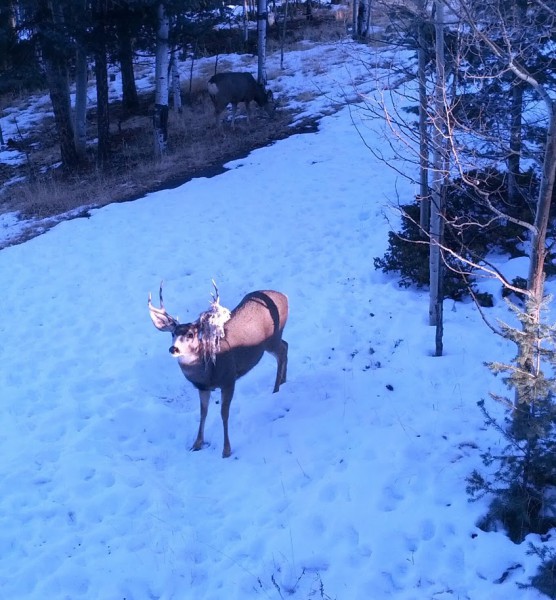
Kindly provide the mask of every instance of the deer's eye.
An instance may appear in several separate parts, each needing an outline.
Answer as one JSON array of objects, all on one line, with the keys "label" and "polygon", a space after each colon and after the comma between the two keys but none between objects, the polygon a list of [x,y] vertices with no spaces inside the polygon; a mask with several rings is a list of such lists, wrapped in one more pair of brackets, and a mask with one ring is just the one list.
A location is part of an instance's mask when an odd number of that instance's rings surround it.
[{"label": "deer's eye", "polygon": [[186,334],[186,339],[191,340],[194,338],[194,332],[190,331],[189,330]]}]

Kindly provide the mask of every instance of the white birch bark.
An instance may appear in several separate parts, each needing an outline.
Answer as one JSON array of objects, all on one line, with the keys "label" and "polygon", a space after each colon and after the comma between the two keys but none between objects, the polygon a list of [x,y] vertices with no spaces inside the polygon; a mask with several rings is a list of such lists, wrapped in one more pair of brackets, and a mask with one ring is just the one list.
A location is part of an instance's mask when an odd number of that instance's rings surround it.
[{"label": "white birch bark", "polygon": [[[443,188],[445,176],[444,144],[445,106],[444,92],[446,88],[445,81],[444,30],[444,8],[442,0],[436,0],[435,30],[436,34],[436,81],[434,94],[435,114],[432,137],[433,157],[433,176],[431,200],[430,243],[430,290],[429,323],[442,331],[442,296],[441,291],[442,265],[441,248],[443,229],[444,224],[443,219]],[[442,351],[441,337],[437,336],[436,355],[440,355]]]},{"label": "white birch bark", "polygon": [[258,40],[258,82],[265,87],[267,82],[266,65],[266,36],[267,14],[267,0],[258,0],[258,13],[257,18]]},{"label": "white birch bark", "polygon": [[156,158],[160,158],[166,151],[168,130],[168,108],[169,86],[168,68],[169,64],[169,46],[168,42],[169,32],[169,19],[165,10],[165,5],[161,2],[158,7],[158,23],[155,65],[155,107],[153,120],[154,140],[154,150]]}]

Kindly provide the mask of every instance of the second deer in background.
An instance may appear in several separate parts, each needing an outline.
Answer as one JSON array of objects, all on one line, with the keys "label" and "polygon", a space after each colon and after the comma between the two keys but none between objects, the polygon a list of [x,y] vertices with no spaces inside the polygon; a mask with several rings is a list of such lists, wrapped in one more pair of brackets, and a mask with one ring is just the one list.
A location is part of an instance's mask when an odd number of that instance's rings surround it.
[{"label": "second deer in background", "polygon": [[247,118],[250,123],[251,115],[250,104],[253,100],[271,116],[276,108],[272,92],[257,82],[251,74],[246,72],[222,72],[214,75],[208,82],[208,92],[214,105],[217,124],[221,126],[223,113],[228,104],[232,104],[232,128],[235,127],[235,120],[238,103],[243,102],[246,108]]}]

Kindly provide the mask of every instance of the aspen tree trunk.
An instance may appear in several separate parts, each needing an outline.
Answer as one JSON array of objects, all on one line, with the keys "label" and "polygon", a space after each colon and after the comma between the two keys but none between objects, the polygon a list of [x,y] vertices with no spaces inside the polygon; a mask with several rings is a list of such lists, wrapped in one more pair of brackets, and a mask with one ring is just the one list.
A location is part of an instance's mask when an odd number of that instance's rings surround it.
[{"label": "aspen tree trunk", "polygon": [[154,151],[156,159],[160,159],[166,151],[168,132],[168,101],[169,87],[168,76],[169,46],[168,42],[169,32],[169,20],[165,10],[164,3],[160,3],[158,7],[158,24],[156,54],[155,75],[156,82],[155,101],[155,105],[153,118],[154,142]]},{"label": "aspen tree trunk", "polygon": [[267,82],[266,63],[266,30],[268,13],[267,10],[267,0],[258,0],[257,28],[258,32],[258,82],[265,87]]},{"label": "aspen tree trunk", "polygon": [[445,177],[444,140],[445,118],[445,68],[444,45],[444,8],[442,0],[436,0],[435,4],[436,62],[436,79],[434,96],[435,114],[433,125],[432,145],[433,149],[433,176],[431,206],[430,243],[430,290],[429,323],[437,328],[436,345],[436,356],[442,356],[443,299],[442,294],[442,260],[440,244],[442,243],[444,224],[443,190]]}]

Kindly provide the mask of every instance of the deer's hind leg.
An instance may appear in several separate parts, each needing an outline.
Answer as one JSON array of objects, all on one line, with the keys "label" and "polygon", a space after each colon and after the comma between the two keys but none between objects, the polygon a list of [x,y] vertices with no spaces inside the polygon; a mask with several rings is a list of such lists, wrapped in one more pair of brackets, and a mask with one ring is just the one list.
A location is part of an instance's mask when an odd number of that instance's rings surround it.
[{"label": "deer's hind leg", "polygon": [[231,446],[228,431],[228,425],[230,406],[234,392],[235,382],[230,385],[221,389],[221,414],[223,426],[224,441],[223,448],[222,457],[227,459],[231,454]]},{"label": "deer's hind leg", "polygon": [[269,349],[269,352],[276,358],[277,364],[277,372],[275,384],[273,391],[274,394],[279,391],[280,385],[286,382],[287,374],[288,350],[288,344],[284,339],[279,339],[275,348]]}]

